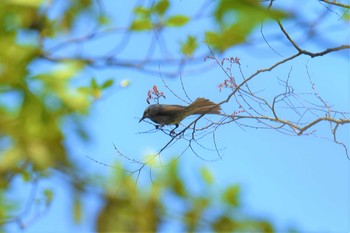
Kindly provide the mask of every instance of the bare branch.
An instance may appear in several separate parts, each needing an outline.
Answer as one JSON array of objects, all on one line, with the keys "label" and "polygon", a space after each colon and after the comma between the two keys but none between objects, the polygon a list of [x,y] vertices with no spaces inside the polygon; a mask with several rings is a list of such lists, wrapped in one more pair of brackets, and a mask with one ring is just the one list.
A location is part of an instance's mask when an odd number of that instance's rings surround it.
[{"label": "bare branch", "polygon": [[320,1],[328,4],[337,6],[345,8],[350,9],[350,5],[345,4],[337,2],[337,1],[324,0],[320,0]]}]

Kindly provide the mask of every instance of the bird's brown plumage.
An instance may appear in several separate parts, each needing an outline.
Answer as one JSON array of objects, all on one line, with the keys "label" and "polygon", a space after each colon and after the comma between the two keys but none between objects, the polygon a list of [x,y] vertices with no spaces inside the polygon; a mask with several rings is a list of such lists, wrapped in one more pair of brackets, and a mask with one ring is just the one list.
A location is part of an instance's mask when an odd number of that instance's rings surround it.
[{"label": "bird's brown plumage", "polygon": [[140,123],[143,119],[147,118],[151,119],[155,123],[163,125],[168,125],[173,124],[178,125],[182,120],[188,116],[193,115],[200,114],[220,114],[221,107],[209,100],[204,98],[197,98],[194,102],[187,106],[178,105],[156,104],[148,106],[144,112],[143,116],[140,120]]}]

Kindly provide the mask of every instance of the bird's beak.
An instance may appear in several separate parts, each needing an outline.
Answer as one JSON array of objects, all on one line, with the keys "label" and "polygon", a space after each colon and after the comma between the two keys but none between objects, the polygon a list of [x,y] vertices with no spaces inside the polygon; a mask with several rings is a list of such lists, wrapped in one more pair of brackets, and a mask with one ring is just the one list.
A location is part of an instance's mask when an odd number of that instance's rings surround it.
[{"label": "bird's beak", "polygon": [[145,119],[144,115],[139,121],[139,123]]}]

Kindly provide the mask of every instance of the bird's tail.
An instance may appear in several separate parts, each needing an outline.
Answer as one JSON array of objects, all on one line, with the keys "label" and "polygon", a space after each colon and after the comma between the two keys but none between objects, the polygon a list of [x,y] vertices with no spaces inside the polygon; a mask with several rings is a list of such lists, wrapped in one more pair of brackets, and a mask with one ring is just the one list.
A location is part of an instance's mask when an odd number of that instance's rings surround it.
[{"label": "bird's tail", "polygon": [[220,109],[221,111],[221,107],[218,105],[207,99],[203,98],[197,98],[194,102],[190,104],[187,108],[188,115],[201,114],[221,114]]}]

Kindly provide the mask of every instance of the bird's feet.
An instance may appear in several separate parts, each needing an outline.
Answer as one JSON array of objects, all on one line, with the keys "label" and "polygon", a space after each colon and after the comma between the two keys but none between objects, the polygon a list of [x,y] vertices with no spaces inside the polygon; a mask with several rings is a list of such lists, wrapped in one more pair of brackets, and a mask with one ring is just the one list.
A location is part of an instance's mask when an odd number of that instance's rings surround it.
[{"label": "bird's feet", "polygon": [[177,136],[177,133],[175,133],[175,129],[177,129],[179,125],[180,124],[176,124],[174,129],[171,130],[169,134],[171,136]]}]

